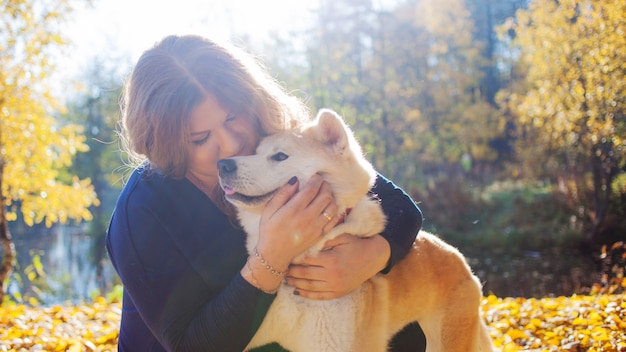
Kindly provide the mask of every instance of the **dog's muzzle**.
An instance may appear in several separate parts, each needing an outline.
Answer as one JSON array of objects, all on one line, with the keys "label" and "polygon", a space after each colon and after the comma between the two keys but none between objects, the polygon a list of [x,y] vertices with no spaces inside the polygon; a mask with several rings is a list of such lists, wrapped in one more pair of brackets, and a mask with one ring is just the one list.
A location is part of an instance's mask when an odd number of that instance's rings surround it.
[{"label": "dog's muzzle", "polygon": [[237,170],[237,165],[234,159],[222,159],[217,162],[218,174],[219,172],[220,185],[225,192],[227,196],[235,194],[235,191],[228,184],[228,179],[234,176]]},{"label": "dog's muzzle", "polygon": [[231,159],[223,159],[218,161],[217,165],[219,174],[220,185],[224,191],[226,200],[236,205],[244,205],[249,207],[253,207],[267,203],[269,200],[278,189],[275,189],[264,194],[256,195],[248,195],[240,193],[235,190],[239,187],[236,187],[237,181],[232,178],[236,179],[237,165],[235,160]]}]

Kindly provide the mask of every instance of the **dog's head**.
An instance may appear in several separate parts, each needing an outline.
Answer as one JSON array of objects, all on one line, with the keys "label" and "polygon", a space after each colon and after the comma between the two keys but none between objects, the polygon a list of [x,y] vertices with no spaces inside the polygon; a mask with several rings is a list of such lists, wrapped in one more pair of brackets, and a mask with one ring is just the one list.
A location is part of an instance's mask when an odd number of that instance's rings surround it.
[{"label": "dog's head", "polygon": [[336,112],[323,108],[311,123],[299,131],[285,131],[263,138],[254,155],[229,158],[218,161],[220,184],[225,193],[227,200],[234,204],[237,208],[255,212],[259,212],[276,191],[292,177],[297,176],[302,186],[315,174],[319,174],[331,187],[337,204],[341,210],[352,207],[364,196],[374,183],[376,174],[372,166],[365,158],[352,132]]}]

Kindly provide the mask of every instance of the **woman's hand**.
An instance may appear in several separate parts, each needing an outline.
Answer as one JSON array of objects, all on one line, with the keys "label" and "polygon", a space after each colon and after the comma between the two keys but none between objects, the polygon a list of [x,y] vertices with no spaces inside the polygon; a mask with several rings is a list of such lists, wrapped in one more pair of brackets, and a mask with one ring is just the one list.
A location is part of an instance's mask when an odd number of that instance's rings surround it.
[{"label": "woman's hand", "polygon": [[388,242],[380,235],[367,238],[361,238],[347,234],[343,234],[325,244],[325,250],[314,256],[308,256],[290,266],[286,279],[288,285],[294,287],[294,293],[310,299],[331,299],[340,297],[356,289],[364,282],[384,269],[391,255],[391,250]]},{"label": "woman's hand", "polygon": [[275,194],[265,207],[260,221],[259,240],[257,247],[258,252],[273,266],[279,270],[286,269],[294,258],[320,240],[322,236],[333,228],[339,220],[338,216],[332,216],[338,211],[329,185],[318,175],[314,175],[298,192],[299,179],[284,186]]}]

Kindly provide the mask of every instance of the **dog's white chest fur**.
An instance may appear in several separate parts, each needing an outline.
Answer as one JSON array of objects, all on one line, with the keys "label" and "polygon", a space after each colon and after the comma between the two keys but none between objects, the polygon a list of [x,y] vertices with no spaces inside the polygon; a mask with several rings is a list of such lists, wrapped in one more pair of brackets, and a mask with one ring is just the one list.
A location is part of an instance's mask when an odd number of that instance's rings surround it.
[{"label": "dog's white chest fur", "polygon": [[293,288],[282,286],[279,291],[267,314],[263,323],[248,347],[263,345],[275,341],[280,341],[281,345],[288,350],[302,352],[351,351],[354,343],[356,322],[358,315],[358,309],[362,304],[362,296],[359,289],[343,297],[333,300],[319,301],[309,300],[293,294]]},{"label": "dog's white chest fur", "polygon": [[[278,342],[286,349],[296,352],[320,352],[355,351],[355,339],[358,335],[356,330],[359,326],[366,295],[369,286],[363,285],[347,295],[333,300],[312,300],[297,296],[292,293],[294,289],[283,284],[279,289],[277,296],[269,309],[261,326],[247,348],[258,347],[273,342]],[[315,246],[309,249],[307,253],[313,251],[319,251],[325,242],[343,233],[357,234],[362,237],[368,237],[381,232],[384,227],[385,219],[378,202],[367,197],[363,197],[361,201],[353,208],[345,222],[338,225],[331,231]],[[254,226],[261,219],[253,214],[247,214],[241,218],[252,221],[241,221],[248,234],[247,251],[252,252],[258,240],[258,227]]]}]

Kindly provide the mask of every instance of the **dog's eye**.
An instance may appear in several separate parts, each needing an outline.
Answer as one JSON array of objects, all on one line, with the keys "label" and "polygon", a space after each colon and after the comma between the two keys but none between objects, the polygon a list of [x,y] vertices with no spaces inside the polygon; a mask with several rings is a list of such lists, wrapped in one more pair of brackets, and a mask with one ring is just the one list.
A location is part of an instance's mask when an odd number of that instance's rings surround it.
[{"label": "dog's eye", "polygon": [[287,159],[288,157],[288,155],[282,152],[279,152],[275,154],[271,157],[272,160],[277,161],[283,161]]}]

